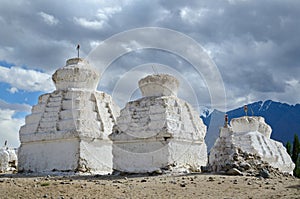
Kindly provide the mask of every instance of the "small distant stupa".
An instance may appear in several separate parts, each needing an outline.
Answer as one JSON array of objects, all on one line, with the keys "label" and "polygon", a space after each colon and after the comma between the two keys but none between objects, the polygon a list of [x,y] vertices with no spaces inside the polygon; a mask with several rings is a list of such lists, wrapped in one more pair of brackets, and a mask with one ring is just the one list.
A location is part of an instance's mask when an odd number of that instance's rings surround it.
[{"label": "small distant stupa", "polygon": [[[242,172],[249,174],[256,175],[262,170],[270,170],[270,168],[277,169],[282,173],[292,173],[295,166],[282,143],[275,141],[270,138],[272,130],[270,126],[265,121],[263,117],[247,116],[238,118],[234,118],[230,121],[230,125],[228,125],[228,117],[225,116],[225,126],[220,128],[220,134],[209,154],[209,164],[214,172],[232,172],[232,169],[235,169],[235,173]],[[246,106],[245,111],[246,113]]]},{"label": "small distant stupa", "polygon": [[158,171],[162,172],[163,170],[184,172],[193,171],[200,171],[200,167],[207,165],[207,149],[204,140],[206,132],[206,128],[199,116],[188,103],[178,98],[177,95],[179,84],[178,80],[172,76],[164,74],[148,75],[139,81],[139,87],[142,93],[143,98],[133,101],[127,103],[125,108],[121,110],[120,115],[117,119],[117,124],[114,128],[110,137],[113,141],[113,161],[114,169],[121,172],[140,173]]},{"label": "small distant stupa", "polygon": [[65,171],[89,173],[110,173],[112,170],[112,143],[108,137],[119,113],[119,108],[108,94],[96,90],[100,77],[98,72],[85,60],[78,57],[67,60],[66,65],[55,72],[52,77],[56,87],[54,92],[42,95],[39,98],[38,104],[33,106],[31,114],[25,118],[25,125],[21,127],[19,132],[21,144],[18,154],[19,166],[18,168],[19,172],[40,172]]},{"label": "small distant stupa", "polygon": [[12,148],[9,148],[7,145],[7,140],[6,140],[3,147],[0,147],[0,173],[13,172],[15,172],[17,167],[18,162],[17,160],[16,149]]}]

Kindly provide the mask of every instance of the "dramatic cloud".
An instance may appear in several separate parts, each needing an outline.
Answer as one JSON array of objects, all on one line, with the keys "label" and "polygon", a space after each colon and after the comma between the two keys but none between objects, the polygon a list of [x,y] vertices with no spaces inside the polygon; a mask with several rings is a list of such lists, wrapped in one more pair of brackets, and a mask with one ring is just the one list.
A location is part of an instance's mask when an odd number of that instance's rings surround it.
[{"label": "dramatic cloud", "polygon": [[8,68],[0,66],[0,81],[3,82],[10,84],[13,88],[10,89],[10,92],[15,92],[19,89],[21,89],[27,91],[41,91],[48,92],[54,89],[54,86],[51,79],[51,76],[45,73],[40,72],[33,70],[27,70],[22,68],[14,67]]},{"label": "dramatic cloud", "polygon": [[[300,102],[299,88],[300,64],[300,1],[290,0],[254,0],[250,1],[244,0],[196,0],[186,1],[178,0],[166,1],[162,0],[144,1],[131,0],[119,1],[88,0],[83,2],[79,0],[28,1],[24,0],[1,1],[0,6],[0,61],[11,63],[18,67],[8,68],[0,63],[0,81],[10,85],[7,93],[17,95],[23,90],[49,92],[53,87],[50,77],[54,70],[65,65],[66,59],[77,56],[76,45],[81,44],[80,55],[85,58],[99,44],[115,34],[135,28],[152,27],[168,28],[191,37],[202,46],[216,64],[224,82],[226,94],[226,102],[229,109],[260,100],[271,99],[293,104]],[[204,77],[192,70],[194,66],[182,57],[159,49],[141,49],[135,52],[129,51],[135,47],[142,44],[136,42],[139,38],[131,38],[128,46],[118,42],[114,49],[100,51],[101,56],[109,56],[119,49],[126,49],[128,53],[116,58],[103,73],[99,88],[111,94],[119,81],[131,88],[136,82],[136,75],[145,75],[151,72],[146,65],[150,63],[155,63],[170,67],[175,70],[159,70],[176,75],[183,81],[187,81],[191,86],[191,92],[195,92],[198,98],[200,106],[209,106],[211,98]],[[187,44],[166,35],[148,38],[154,44],[168,44],[175,47],[183,47]],[[195,95],[182,88],[179,95],[187,100]],[[118,98],[122,99],[133,90],[124,88]],[[191,56],[197,57],[191,48],[189,52]],[[135,77],[128,79],[129,73]],[[127,83],[121,80],[127,77]],[[103,68],[100,64],[95,68]]]}]

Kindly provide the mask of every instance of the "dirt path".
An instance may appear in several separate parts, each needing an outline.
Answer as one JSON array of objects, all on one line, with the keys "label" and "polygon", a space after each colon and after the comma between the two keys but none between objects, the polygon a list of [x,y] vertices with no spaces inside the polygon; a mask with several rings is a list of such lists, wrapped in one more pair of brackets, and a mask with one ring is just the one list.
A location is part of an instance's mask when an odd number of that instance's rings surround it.
[{"label": "dirt path", "polygon": [[266,179],[254,177],[236,176],[210,175],[204,174],[193,174],[187,175],[168,176],[164,175],[158,176],[69,176],[46,176],[42,177],[15,175],[0,175],[0,198],[52,198],[56,199],[61,198],[214,198],[240,198],[300,198],[300,179],[292,177],[278,177]]}]

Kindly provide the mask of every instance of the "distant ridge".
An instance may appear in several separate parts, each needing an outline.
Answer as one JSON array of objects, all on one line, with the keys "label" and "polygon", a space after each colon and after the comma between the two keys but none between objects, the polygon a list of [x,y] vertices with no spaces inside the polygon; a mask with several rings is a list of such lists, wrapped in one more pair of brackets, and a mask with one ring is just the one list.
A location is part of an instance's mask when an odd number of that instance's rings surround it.
[{"label": "distant ridge", "polygon": [[[276,102],[271,100],[265,101],[260,101],[248,104],[248,116],[260,116],[264,117],[266,122],[272,127],[272,133],[271,138],[281,142],[285,145],[288,140],[292,142],[295,132],[300,137],[300,104],[292,105],[285,103]],[[216,110],[211,111],[206,114],[200,114],[203,121],[208,127],[207,134],[205,139],[209,150],[210,150],[219,134],[219,127],[224,125],[224,114],[226,113]],[[227,112],[229,119],[244,116],[246,115],[242,106],[238,108]]]}]

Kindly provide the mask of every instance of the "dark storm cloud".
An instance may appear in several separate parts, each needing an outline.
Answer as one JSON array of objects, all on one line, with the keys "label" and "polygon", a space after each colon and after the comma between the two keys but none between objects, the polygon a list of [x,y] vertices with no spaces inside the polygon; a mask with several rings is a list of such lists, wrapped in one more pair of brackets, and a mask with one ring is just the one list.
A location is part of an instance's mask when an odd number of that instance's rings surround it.
[{"label": "dark storm cloud", "polygon": [[[1,27],[0,36],[0,59],[29,67],[50,72],[56,68],[62,66],[67,58],[76,56],[75,44],[80,43],[82,56],[86,56],[95,45],[112,35],[132,28],[156,26],[174,29],[191,37],[197,41],[207,49],[210,55],[216,63],[223,77],[231,106],[238,106],[242,103],[247,103],[268,97],[275,100],[281,100],[295,103],[300,101],[300,94],[295,94],[299,87],[300,61],[300,1],[289,0],[285,1],[278,0],[254,1],[241,0],[191,1],[166,1],[162,0],[146,1],[100,1],[94,0],[82,2],[78,1],[12,1],[6,3],[2,1],[0,5],[0,23]],[[175,57],[176,61],[170,61],[170,58],[158,53],[152,54],[146,53],[135,60],[130,56],[123,58],[117,63],[121,66],[125,66],[129,63],[136,64],[153,60],[176,68],[181,58]],[[117,68],[110,76],[119,76],[124,69]],[[175,45],[185,45],[176,41],[170,41]],[[180,67],[188,67],[184,62]],[[197,84],[197,80],[193,79],[192,83]],[[247,96],[251,90],[251,98]],[[244,99],[236,102],[236,98]],[[160,40],[168,41],[167,37]],[[138,59],[145,59],[139,63]],[[190,74],[186,73],[188,80]]]}]

